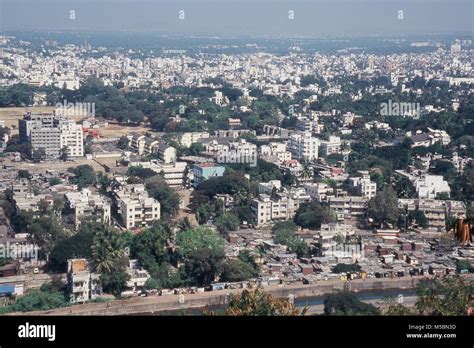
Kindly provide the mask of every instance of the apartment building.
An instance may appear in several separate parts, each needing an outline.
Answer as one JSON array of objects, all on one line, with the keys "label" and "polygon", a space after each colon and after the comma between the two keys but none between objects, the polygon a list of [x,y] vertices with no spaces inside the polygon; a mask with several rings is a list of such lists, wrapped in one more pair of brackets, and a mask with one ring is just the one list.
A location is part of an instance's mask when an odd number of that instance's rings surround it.
[{"label": "apartment building", "polygon": [[128,185],[124,186],[119,190],[115,192],[115,198],[118,209],[118,213],[121,217],[122,225],[127,228],[140,228],[149,226],[156,220],[160,220],[160,203],[153,198],[149,197],[144,185],[142,184],[137,184],[133,185]]},{"label": "apartment building", "polygon": [[354,196],[348,196],[344,197],[330,197],[329,202],[330,209],[336,214],[337,221],[354,220],[360,219],[364,216],[366,212],[368,199],[364,197]]},{"label": "apartment building", "polygon": [[280,195],[272,196],[268,194],[259,194],[258,198],[257,198],[252,201],[251,208],[256,222],[258,226],[266,225],[274,221],[292,219],[299,207],[299,202],[294,200],[286,195]]},{"label": "apartment building", "polygon": [[159,174],[163,176],[167,185],[171,187],[176,188],[181,187],[186,184],[188,180],[187,173],[187,162],[179,162],[163,163],[156,160],[145,162],[130,162],[128,167],[132,167],[136,166],[150,169]]},{"label": "apartment building", "polygon": [[318,150],[319,142],[317,138],[313,137],[311,132],[304,132],[302,133],[295,133],[290,136],[290,140],[288,146],[289,151],[292,153],[292,157],[298,160],[303,161],[312,161],[318,158]]},{"label": "apartment building", "polygon": [[102,287],[100,279],[100,275],[92,272],[89,262],[85,259],[68,259],[67,278],[67,283],[71,298],[73,303],[82,303],[96,298],[102,295]]},{"label": "apartment building", "polygon": [[377,185],[376,183],[371,181],[370,176],[368,171],[359,171],[357,172],[361,175],[358,177],[351,177],[347,180],[349,180],[349,184],[357,188],[362,196],[369,199],[375,197],[377,189]]},{"label": "apartment building", "polygon": [[315,200],[319,202],[328,202],[328,201],[330,197],[334,197],[334,189],[330,186],[328,184],[322,183],[306,183],[302,185],[306,192],[311,198],[311,199]]},{"label": "apartment building", "polygon": [[398,206],[407,213],[418,210],[424,213],[428,222],[428,230],[440,232],[445,231],[447,218],[452,217],[457,218],[455,217],[465,216],[466,212],[466,207],[464,203],[460,201],[429,199],[404,199],[400,198],[398,201]]},{"label": "apartment building", "polygon": [[423,175],[415,180],[414,185],[418,194],[418,198],[435,199],[440,194],[446,194],[449,196],[451,191],[448,182],[444,180],[443,176],[439,175]]},{"label": "apartment building", "polygon": [[341,141],[340,137],[336,136],[329,136],[329,140],[320,140],[321,155],[325,156],[326,157],[332,154],[340,153],[341,151]]},{"label": "apartment building", "polygon": [[193,143],[197,143],[200,139],[206,139],[210,136],[208,132],[187,132],[182,135],[180,140],[180,144],[186,147],[190,147]]},{"label": "apartment building", "polygon": [[217,165],[213,163],[203,163],[199,164],[195,164],[193,168],[194,182],[194,187],[198,187],[200,183],[212,177],[218,177],[223,176],[225,171],[225,167]]},{"label": "apartment building", "polygon": [[266,161],[276,163],[280,163],[284,161],[291,160],[292,158],[291,152],[287,151],[287,143],[272,142],[267,145],[260,146],[259,151],[260,156]]},{"label": "apartment building", "polygon": [[82,218],[87,217],[96,222],[101,222],[109,225],[111,221],[111,206],[109,201],[104,197],[98,194],[94,194],[88,189],[83,189],[79,192],[67,192],[65,195],[65,207],[73,214],[76,228],[80,225]]},{"label": "apartment building", "polygon": [[239,163],[248,164],[251,166],[256,166],[258,157],[257,152],[257,145],[247,142],[245,139],[241,139],[233,142],[229,142],[227,146],[224,146],[217,151],[217,163]]},{"label": "apartment building", "polygon": [[61,156],[63,148],[67,148],[67,154],[71,157],[80,157],[84,156],[82,125],[77,125],[74,121],[51,114],[37,114],[27,113],[23,118],[19,120],[19,136],[20,142],[30,144],[32,147],[31,157],[35,152],[42,152],[42,159],[57,159]]}]

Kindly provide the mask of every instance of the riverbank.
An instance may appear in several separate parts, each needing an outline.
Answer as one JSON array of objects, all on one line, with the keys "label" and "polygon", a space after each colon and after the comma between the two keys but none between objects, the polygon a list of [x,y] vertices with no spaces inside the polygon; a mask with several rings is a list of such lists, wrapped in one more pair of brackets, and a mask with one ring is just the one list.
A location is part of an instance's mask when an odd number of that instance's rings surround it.
[{"label": "riverbank", "polygon": [[[23,313],[13,313],[9,315],[127,315],[152,314],[167,311],[176,311],[188,309],[227,305],[231,295],[240,293],[243,289],[227,289],[225,290],[183,295],[151,296],[109,301],[104,303],[89,303],[81,305],[77,305],[44,311],[38,311]],[[280,285],[266,286],[263,290],[271,293],[275,298],[287,298],[291,295],[298,299],[316,297],[339,290],[346,290],[356,292],[371,290],[404,289],[414,289],[423,279],[431,279],[432,277],[420,276],[416,277],[394,278],[383,278],[359,279],[346,282],[338,280],[329,280],[306,285],[298,284],[284,286]],[[473,278],[472,274],[467,276],[469,278]]]}]

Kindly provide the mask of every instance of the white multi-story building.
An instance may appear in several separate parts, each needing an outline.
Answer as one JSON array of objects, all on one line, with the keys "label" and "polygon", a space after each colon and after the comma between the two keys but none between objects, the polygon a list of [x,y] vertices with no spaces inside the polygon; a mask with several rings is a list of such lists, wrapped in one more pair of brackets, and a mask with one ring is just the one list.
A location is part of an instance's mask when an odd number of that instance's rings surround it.
[{"label": "white multi-story building", "polygon": [[287,151],[287,143],[272,142],[267,145],[262,145],[259,149],[259,153],[262,158],[270,162],[276,162],[280,163],[284,161],[291,160],[292,158],[291,152]]},{"label": "white multi-story building", "polygon": [[331,136],[330,135],[329,140],[321,140],[320,142],[321,150],[321,154],[324,156],[328,156],[332,154],[339,153],[341,152],[341,141],[340,137],[336,136]]},{"label": "white multi-story building", "polygon": [[351,220],[355,220],[360,218],[366,213],[368,199],[364,197],[354,196],[348,196],[344,197],[331,197],[329,200],[329,204],[330,208],[335,214],[338,221]]},{"label": "white multi-story building", "polygon": [[370,176],[368,171],[359,171],[360,177],[351,177],[348,179],[350,184],[358,189],[362,196],[366,198],[370,199],[376,195],[377,188],[377,184],[376,183],[371,181]]},{"label": "white multi-story building", "polygon": [[136,166],[150,169],[159,174],[163,175],[164,178],[167,185],[171,187],[181,187],[185,184],[188,179],[186,175],[187,162],[162,163],[155,160],[146,162],[130,162],[128,167],[132,167]]},{"label": "white multi-story building", "polygon": [[68,265],[67,278],[68,286],[71,297],[73,303],[82,303],[96,298],[102,294],[102,287],[99,274],[93,273],[90,270],[90,265],[86,259],[68,259]]},{"label": "white multi-story building", "polygon": [[180,140],[180,144],[186,147],[190,147],[193,143],[197,143],[200,139],[206,139],[210,136],[208,132],[187,132],[182,135]]},{"label": "white multi-story building", "polygon": [[111,218],[111,206],[108,200],[103,196],[96,194],[92,194],[89,189],[84,189],[79,192],[68,192],[65,194],[66,202],[66,207],[74,214],[75,220],[75,226],[78,227],[82,218],[85,217],[91,217],[97,222],[101,222],[106,224],[110,224]]},{"label": "white multi-story building", "polygon": [[118,207],[118,212],[122,219],[123,226],[127,228],[140,228],[150,226],[152,222],[160,219],[160,203],[153,198],[149,197],[144,185],[142,184],[137,184],[133,185],[127,185],[115,193],[116,202]]},{"label": "white multi-story building", "polygon": [[288,147],[294,159],[300,160],[312,161],[318,158],[318,149],[319,143],[318,139],[312,136],[311,132],[305,132],[301,133],[296,133],[291,135]]},{"label": "white multi-story building", "polygon": [[266,194],[260,194],[257,199],[253,199],[251,206],[257,226],[265,225],[271,223],[272,221],[292,219],[299,207],[299,201],[296,201],[286,195],[277,195],[276,197]]},{"label": "white multi-story building", "polygon": [[444,193],[450,196],[450,188],[448,182],[444,180],[443,176],[439,175],[423,175],[415,180],[414,184],[419,198],[425,198],[432,199],[436,198],[440,194]]},{"label": "white multi-story building", "polygon": [[218,150],[217,155],[217,163],[241,163],[248,164],[251,166],[257,166],[257,145],[248,142],[244,139],[240,139],[239,141],[234,142],[230,142],[227,147],[225,146]]},{"label": "white multi-story building", "polygon": [[330,186],[328,184],[322,183],[305,183],[303,186],[306,192],[311,198],[311,199],[315,200],[319,202],[327,202],[329,198],[334,196],[334,189]]},{"label": "white multi-story building", "polygon": [[269,182],[259,183],[258,186],[258,190],[259,194],[269,194],[271,195],[275,188],[276,192],[279,192],[281,189],[281,181],[279,180],[270,180]]},{"label": "white multi-story building", "polygon": [[35,114],[27,113],[23,118],[19,120],[19,137],[21,142],[31,144],[32,150],[31,156],[36,152],[42,152],[43,159],[58,159],[62,153],[62,149],[67,148],[67,155],[71,157],[80,157],[84,156],[83,138],[83,133],[82,126],[78,125],[72,120],[57,116],[53,114]]}]

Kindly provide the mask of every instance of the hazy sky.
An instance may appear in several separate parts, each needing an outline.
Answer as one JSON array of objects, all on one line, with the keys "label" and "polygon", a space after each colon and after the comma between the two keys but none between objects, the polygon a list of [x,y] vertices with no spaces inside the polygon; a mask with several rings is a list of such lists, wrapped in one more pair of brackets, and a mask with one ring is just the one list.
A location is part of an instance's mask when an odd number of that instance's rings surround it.
[{"label": "hazy sky", "polygon": [[[6,31],[19,30],[31,30],[150,31],[173,34],[250,35],[318,35],[364,35],[379,34],[383,35],[448,33],[457,32],[472,33],[474,19],[473,0],[0,0],[0,30]],[[184,21],[179,18],[179,10],[184,10]],[[75,19],[70,19],[70,10],[75,11]],[[290,10],[294,11],[294,19],[289,19]],[[398,19],[399,10],[403,11],[403,19]]]}]

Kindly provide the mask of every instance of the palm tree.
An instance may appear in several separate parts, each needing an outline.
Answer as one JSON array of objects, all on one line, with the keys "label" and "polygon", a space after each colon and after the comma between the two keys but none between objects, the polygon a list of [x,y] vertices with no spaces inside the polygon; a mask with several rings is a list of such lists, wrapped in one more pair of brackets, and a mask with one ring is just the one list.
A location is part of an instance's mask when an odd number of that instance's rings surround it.
[{"label": "palm tree", "polygon": [[117,234],[107,227],[104,226],[97,231],[93,241],[92,250],[92,256],[95,269],[98,273],[112,273],[116,265],[125,255],[124,250],[121,250]]},{"label": "palm tree", "polygon": [[265,248],[263,244],[259,244],[256,248],[257,251],[259,255],[259,264],[262,264],[262,260],[264,255],[266,255],[266,253]]}]

